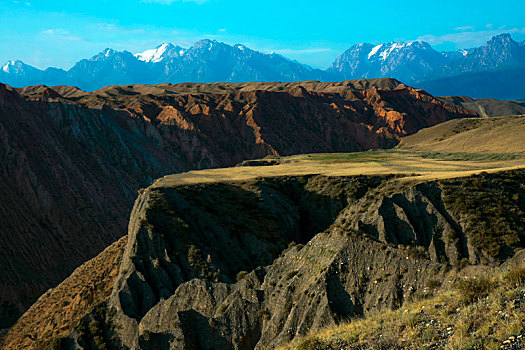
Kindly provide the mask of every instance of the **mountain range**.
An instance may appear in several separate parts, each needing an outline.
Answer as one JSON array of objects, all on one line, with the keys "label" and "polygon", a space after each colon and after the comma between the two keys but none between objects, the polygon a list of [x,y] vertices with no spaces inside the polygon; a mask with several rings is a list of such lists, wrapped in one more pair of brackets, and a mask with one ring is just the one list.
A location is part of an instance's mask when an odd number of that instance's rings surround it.
[{"label": "mountain range", "polygon": [[437,52],[429,43],[421,41],[384,43],[377,45],[365,43],[356,44],[339,56],[327,70],[315,69],[275,53],[268,54],[252,50],[242,44],[230,45],[213,40],[201,40],[188,49],[168,43],[140,53],[107,49],[90,58],[79,61],[69,70],[50,68],[41,70],[19,61],[9,61],[0,70],[0,81],[15,87],[42,84],[50,86],[59,85],[73,85],[89,92],[108,85],[146,84],[197,82],[299,81],[303,80],[336,81],[352,79],[390,77],[424,89],[435,95],[465,95],[482,98],[516,99],[525,97],[525,88],[521,82],[525,74],[525,42],[516,42],[508,33],[492,37],[483,47],[447,52]]}]

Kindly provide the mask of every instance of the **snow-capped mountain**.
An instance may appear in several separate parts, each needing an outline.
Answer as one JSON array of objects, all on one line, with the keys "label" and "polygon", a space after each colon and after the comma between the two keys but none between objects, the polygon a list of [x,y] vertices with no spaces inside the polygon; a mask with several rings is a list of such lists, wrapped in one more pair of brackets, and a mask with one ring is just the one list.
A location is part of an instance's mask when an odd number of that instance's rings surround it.
[{"label": "snow-capped mountain", "polygon": [[[161,44],[155,48],[136,53],[106,49],[91,58],[80,61],[68,71],[52,68],[43,71],[19,61],[10,61],[0,67],[0,81],[17,87],[40,84],[53,85],[75,85],[86,90],[93,90],[109,85],[142,83],[146,84],[190,82],[227,82],[316,80],[327,81],[367,78],[392,77],[412,85],[425,87],[432,93],[444,93],[451,80],[458,79],[465,74],[495,72],[475,76],[476,82],[490,85],[492,80],[505,81],[514,73],[497,73],[503,70],[525,70],[525,42],[515,42],[508,33],[494,37],[482,47],[450,52],[437,52],[428,43],[420,41],[383,43],[377,45],[366,43],[354,45],[346,51],[326,70],[315,69],[275,53],[267,54],[253,50],[241,44],[231,45],[212,40],[202,40],[187,49],[168,43]],[[498,82],[498,95],[510,96]],[[470,77],[455,90],[460,91],[474,78]],[[484,91],[482,95],[472,97],[488,97]]]},{"label": "snow-capped mountain", "polygon": [[276,54],[267,54],[252,50],[244,45],[238,44],[232,46],[213,40],[201,40],[188,49],[178,60],[173,60],[165,67],[170,70],[166,75],[167,81],[174,82],[192,81],[197,82],[219,82],[274,81],[292,81],[324,78],[324,72],[295,62]]},{"label": "snow-capped mountain", "polygon": [[3,74],[7,74],[15,76],[27,76],[36,75],[42,72],[36,68],[26,64],[19,60],[11,60],[6,63],[2,66],[1,71]]},{"label": "snow-capped mountain", "polygon": [[138,58],[141,62],[142,61],[150,63],[157,63],[170,58],[176,57],[180,57],[184,54],[186,50],[179,46],[176,46],[170,43],[163,43],[154,49],[150,49],[140,53],[136,53],[134,56]]},{"label": "snow-capped mountain", "polygon": [[476,72],[513,67],[525,63],[525,46],[513,40],[510,34],[502,34],[491,38],[484,46],[469,50],[463,55],[456,60],[447,65],[443,70],[446,74],[451,75],[459,74],[467,72]]},{"label": "snow-capped mountain", "polygon": [[94,90],[107,85],[149,83],[152,81],[149,68],[145,62],[138,60],[130,51],[118,51],[108,48],[89,59],[85,59],[78,62],[67,72],[66,85],[74,85],[87,90]]},{"label": "snow-capped mountain", "polygon": [[492,38],[486,45],[478,48],[457,50],[452,52],[439,52],[435,50],[426,42],[416,41],[406,43],[397,42],[375,45],[364,43],[355,45],[341,55],[328,70],[335,76],[339,75],[345,79],[392,77],[408,83],[415,83],[468,73],[510,68],[525,64],[525,46],[513,40],[509,34],[502,34]]},{"label": "snow-capped mountain", "polygon": [[447,63],[447,58],[442,54],[433,49],[428,43],[420,41],[406,42],[394,42],[376,45],[365,43],[355,45],[348,50],[336,60],[328,70],[334,74],[340,74],[346,79],[354,79],[362,77],[370,78],[387,77],[392,77],[410,83],[419,80],[420,77],[435,67],[441,66]]},{"label": "snow-capped mountain", "polygon": [[288,59],[278,54],[267,54],[252,50],[241,44],[231,46],[214,40],[201,40],[188,49],[168,43],[162,44],[153,49],[134,54],[127,51],[118,51],[108,48],[90,58],[79,61],[67,72],[53,68],[42,71],[18,61],[14,63],[10,61],[0,71],[0,81],[17,87],[36,84],[59,85],[74,85],[86,90],[93,90],[109,85],[145,83],[144,84],[191,82],[234,82],[257,81],[289,81],[319,79],[324,79],[326,73]]},{"label": "snow-capped mountain", "polygon": [[0,70],[0,82],[5,82],[14,86],[25,86],[41,84],[45,82],[51,85],[55,85],[64,81],[65,75],[65,71],[57,68],[48,68],[43,71],[38,69],[19,60],[12,60],[4,64]]}]

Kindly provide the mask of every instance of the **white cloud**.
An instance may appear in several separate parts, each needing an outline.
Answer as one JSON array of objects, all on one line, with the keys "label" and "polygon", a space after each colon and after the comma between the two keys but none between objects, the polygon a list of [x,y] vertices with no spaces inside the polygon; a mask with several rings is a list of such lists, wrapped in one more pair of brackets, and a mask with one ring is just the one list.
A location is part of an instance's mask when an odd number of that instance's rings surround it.
[{"label": "white cloud", "polygon": [[133,34],[144,33],[146,32],[142,29],[131,29],[118,26],[114,24],[108,23],[98,23],[98,28],[106,31],[115,32],[119,32]]},{"label": "white cloud", "polygon": [[475,27],[473,26],[460,26],[462,27],[458,27],[454,28],[454,30],[461,31],[471,31],[475,30]]},{"label": "white cloud", "polygon": [[85,39],[79,36],[73,35],[66,30],[64,29],[56,28],[58,29],[48,29],[40,32],[40,34],[42,34],[46,36],[55,38],[56,39],[68,41],[82,41]]}]

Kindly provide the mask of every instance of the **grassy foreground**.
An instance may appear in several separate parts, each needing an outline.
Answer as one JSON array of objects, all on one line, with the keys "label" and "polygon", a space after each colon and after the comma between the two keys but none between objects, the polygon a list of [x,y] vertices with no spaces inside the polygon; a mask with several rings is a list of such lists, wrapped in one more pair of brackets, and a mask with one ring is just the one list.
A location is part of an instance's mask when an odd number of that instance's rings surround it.
[{"label": "grassy foreground", "polygon": [[328,328],[280,348],[305,350],[314,349],[521,349],[525,348],[525,266],[510,268],[503,272],[464,277],[460,273],[447,283],[447,288],[429,284],[424,295],[394,311],[389,310],[368,315],[367,317],[343,323],[333,328]]}]

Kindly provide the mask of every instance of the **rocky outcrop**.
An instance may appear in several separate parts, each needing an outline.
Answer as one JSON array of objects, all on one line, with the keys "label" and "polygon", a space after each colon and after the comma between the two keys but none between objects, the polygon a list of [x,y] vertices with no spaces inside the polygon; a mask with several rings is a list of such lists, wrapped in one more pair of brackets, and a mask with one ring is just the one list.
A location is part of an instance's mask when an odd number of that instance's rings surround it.
[{"label": "rocky outcrop", "polygon": [[267,156],[314,152],[342,152],[394,146],[399,137],[448,119],[475,115],[470,111],[446,105],[423,92],[408,87],[392,79],[333,83],[306,82],[302,83],[196,84],[109,87],[92,93],[86,93],[76,88],[39,86],[17,89],[0,84],[0,188],[2,199],[0,206],[0,328],[9,326],[45,290],[57,284],[81,264],[94,256],[125,233],[127,218],[138,189],[147,186],[154,178],[191,169],[232,166],[244,160]]},{"label": "rocky outcrop", "polygon": [[[168,186],[158,183],[143,191],[137,200],[130,220],[128,240],[111,297],[83,319],[67,339],[62,340],[63,347],[95,348],[100,347],[155,349],[245,349],[274,347],[315,330],[376,310],[400,307],[406,300],[428,292],[428,286],[438,285],[447,278],[452,265],[460,266],[469,263],[499,264],[525,247],[523,171],[511,171],[436,182],[410,183],[398,177],[334,177],[316,176],[271,178],[242,182]],[[491,196],[508,192],[516,195],[503,202],[491,200]],[[472,228],[472,221],[485,220],[483,234]],[[504,236],[489,222],[497,220],[490,215],[498,215],[498,225],[507,228]],[[457,188],[470,188],[469,194],[463,195]]]}]

